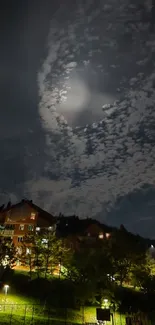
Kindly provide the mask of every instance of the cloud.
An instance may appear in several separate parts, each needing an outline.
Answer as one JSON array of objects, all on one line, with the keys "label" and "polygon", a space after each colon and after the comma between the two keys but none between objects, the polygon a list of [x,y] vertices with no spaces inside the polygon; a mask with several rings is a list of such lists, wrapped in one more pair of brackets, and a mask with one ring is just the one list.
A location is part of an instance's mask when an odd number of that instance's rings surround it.
[{"label": "cloud", "polygon": [[[30,194],[38,203],[42,197],[42,204],[54,213],[62,212],[67,214],[75,213],[83,217],[87,215],[100,218],[107,218],[107,214],[117,202],[118,198],[141,188],[146,184],[154,186],[155,180],[155,148],[154,144],[155,140],[154,123],[155,116],[154,107],[155,94],[154,85],[155,75],[153,71],[153,61],[149,61],[152,69],[147,68],[149,54],[154,45],[152,38],[148,32],[148,25],[139,24],[133,35],[134,22],[123,29],[126,20],[130,18],[130,10],[120,18],[120,13],[124,13],[126,4],[122,1],[119,8],[116,7],[112,15],[110,6],[106,11],[101,2],[96,10],[91,12],[90,1],[82,12],[78,7],[62,27],[54,22],[50,32],[49,51],[41,70],[38,75],[38,82],[40,98],[39,112],[47,135],[47,160],[44,170],[44,176],[32,179],[25,183],[25,192]],[[96,121],[91,120],[86,117],[84,125],[81,121],[78,126],[71,126],[68,117],[57,109],[64,99],[68,114],[74,114],[73,110],[78,108],[84,112],[87,107],[88,95],[87,88],[91,83],[85,70],[89,69],[94,76],[96,89],[94,93],[100,94],[106,98],[106,102],[101,100],[101,109],[99,117]],[[79,84],[78,101],[73,91],[68,102],[69,86],[77,89]],[[132,47],[128,47],[127,37],[130,33]],[[81,82],[77,79],[77,73],[83,78]],[[135,16],[139,14],[135,4]],[[95,115],[95,102],[92,111]],[[90,16],[86,14],[89,8]],[[76,75],[76,81],[71,78]],[[104,89],[103,87],[102,80],[104,80]],[[102,34],[100,27],[102,23]],[[92,6],[95,1],[91,1]],[[139,65],[140,60],[143,64]]]}]

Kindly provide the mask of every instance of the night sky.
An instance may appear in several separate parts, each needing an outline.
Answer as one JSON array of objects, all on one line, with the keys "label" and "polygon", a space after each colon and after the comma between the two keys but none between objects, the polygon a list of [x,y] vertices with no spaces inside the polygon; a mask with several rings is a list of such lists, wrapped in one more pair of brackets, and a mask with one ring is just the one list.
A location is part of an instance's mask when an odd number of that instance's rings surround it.
[{"label": "night sky", "polygon": [[139,1],[125,0],[106,0],[64,1],[57,0],[11,1],[1,3],[0,36],[1,40],[0,63],[0,97],[1,107],[0,130],[1,151],[0,164],[1,193],[0,202],[5,203],[11,198],[13,203],[23,198],[33,199],[35,203],[55,214],[60,212],[66,215],[76,214],[83,218],[89,216],[117,226],[123,223],[128,229],[146,236],[155,237],[155,98],[155,36],[151,24],[151,1],[145,1],[142,6]]}]

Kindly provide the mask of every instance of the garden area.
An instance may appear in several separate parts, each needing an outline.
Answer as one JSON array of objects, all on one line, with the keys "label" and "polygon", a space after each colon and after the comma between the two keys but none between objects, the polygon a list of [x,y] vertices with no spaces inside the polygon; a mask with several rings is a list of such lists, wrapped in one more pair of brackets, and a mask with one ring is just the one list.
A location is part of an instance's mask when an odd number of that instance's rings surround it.
[{"label": "garden area", "polygon": [[[4,294],[0,294],[0,323],[3,324],[28,324],[26,325],[33,324],[53,324],[57,325],[69,324],[93,324],[97,323],[96,318],[96,307],[90,306],[82,307],[77,309],[63,308],[53,308],[49,306],[41,304],[36,304],[35,301],[30,300],[21,296],[13,295],[8,294],[7,296]],[[118,313],[113,313],[113,320],[115,325],[125,325],[125,316]],[[112,323],[111,322],[107,322],[107,325]]]},{"label": "garden area", "polygon": [[[34,242],[28,255],[24,249],[22,254],[17,256],[13,245],[4,240],[1,242],[0,293],[0,323],[5,324],[78,324],[97,324],[96,308],[109,309],[111,314],[111,320],[108,324],[119,325],[126,325],[126,317],[131,317],[145,325],[149,324],[148,320],[155,319],[154,313],[155,309],[154,303],[155,299],[155,259],[149,252],[146,243],[139,237],[133,235],[123,229],[114,232],[112,237],[106,241],[98,240],[92,242],[87,240],[79,242],[79,250],[73,250],[67,248],[69,247],[63,245],[62,240],[53,235],[39,234],[35,236],[25,238],[24,246]],[[16,259],[20,260],[20,265],[26,265],[27,271],[23,269],[18,270],[14,267]],[[7,255],[7,264],[3,264]],[[53,272],[57,269],[57,273]]]},{"label": "garden area", "polygon": [[[38,279],[34,276],[32,280],[29,279],[29,274],[25,272],[20,273],[19,271],[12,271],[7,280],[7,294],[5,291],[6,282],[2,284],[0,295],[0,324],[34,324],[53,324],[57,325],[72,324],[97,324],[96,315],[96,307],[100,306],[96,304],[81,306],[79,304],[73,303],[74,299],[74,288],[70,286],[64,279],[61,280],[54,278],[50,280],[46,280],[42,278]],[[126,318],[128,314],[125,310],[126,310],[125,304],[133,300],[133,304],[141,298],[138,290],[135,296],[135,291],[131,288],[125,289],[124,287],[123,293],[118,290],[116,294],[116,302],[123,299],[125,309],[119,311],[117,305],[116,307],[109,302],[111,313],[111,322],[107,322],[107,324],[122,325],[126,325]],[[145,325],[149,324],[145,313],[141,313],[137,314],[137,311],[132,311],[132,314],[141,320],[145,321]],[[145,304],[146,301],[142,302]]]}]

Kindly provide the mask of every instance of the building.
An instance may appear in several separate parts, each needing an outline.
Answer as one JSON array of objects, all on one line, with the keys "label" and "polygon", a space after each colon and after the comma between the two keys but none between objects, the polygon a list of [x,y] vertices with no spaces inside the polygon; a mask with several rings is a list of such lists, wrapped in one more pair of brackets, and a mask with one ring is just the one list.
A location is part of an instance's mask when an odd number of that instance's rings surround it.
[{"label": "building", "polygon": [[69,247],[74,249],[78,249],[81,241],[86,240],[90,244],[96,240],[106,240],[111,237],[112,227],[102,224],[98,221],[90,218],[84,219],[80,219],[76,216],[67,217],[61,216],[59,218],[58,216],[57,227],[57,235],[62,238],[64,238],[64,240]]},{"label": "building", "polygon": [[96,240],[107,240],[111,235],[112,228],[102,224],[95,220],[89,218],[85,219],[80,219],[76,216],[66,217],[63,216],[55,217],[49,213],[35,205],[32,201],[28,200],[23,200],[18,203],[13,205],[9,202],[5,208],[4,206],[0,207],[0,236],[7,238],[12,240],[16,248],[17,252],[17,260],[16,267],[20,267],[24,264],[21,261],[22,253],[26,252],[27,255],[31,255],[32,251],[32,243],[25,242],[24,239],[27,234],[34,234],[37,232],[42,232],[47,231],[54,232],[58,238],[61,238],[64,245],[69,248],[74,250],[78,250],[81,246],[80,245],[81,241],[87,241],[88,245],[91,245]]},{"label": "building", "polygon": [[11,238],[14,244],[18,249],[22,246],[23,238],[29,233],[43,229],[55,230],[56,226],[56,218],[49,213],[44,210],[40,208],[31,201],[27,200],[23,200],[13,206],[9,201],[7,207],[1,207],[0,212],[0,236],[7,238]]}]

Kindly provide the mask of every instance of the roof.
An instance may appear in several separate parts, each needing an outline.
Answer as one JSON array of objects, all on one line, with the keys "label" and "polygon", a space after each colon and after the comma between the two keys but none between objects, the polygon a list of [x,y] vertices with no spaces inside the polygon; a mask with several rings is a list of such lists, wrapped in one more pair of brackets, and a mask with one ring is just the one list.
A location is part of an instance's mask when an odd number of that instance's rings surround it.
[{"label": "roof", "polygon": [[[26,205],[27,205],[27,207],[31,208],[35,211],[38,212],[39,217],[40,217],[50,223],[54,223],[56,222],[56,218],[53,215],[46,211],[42,209],[38,206],[35,204],[34,204],[32,200],[28,200],[24,199],[23,200],[16,204],[13,205],[12,206],[10,201],[5,208],[1,209],[0,214],[2,216],[3,216],[7,213],[6,212],[11,210],[13,213],[13,210],[15,210],[19,208],[21,208]],[[1,220],[3,218],[1,217],[0,217]]]},{"label": "roof", "polygon": [[58,233],[62,236],[67,236],[71,234],[74,235],[82,235],[86,234],[87,230],[90,226],[95,225],[99,227],[104,232],[110,232],[112,231],[112,227],[107,226],[94,219],[89,218],[85,219],[80,219],[76,216],[72,216],[68,217],[60,216],[62,217],[58,217],[57,228]]},{"label": "roof", "polygon": [[34,205],[33,201],[30,201],[26,200],[26,203],[35,210],[43,217],[41,218],[44,218],[49,221],[52,221],[52,217],[54,222],[54,218],[56,222],[56,218],[51,214],[45,210],[44,210],[35,204]]}]

